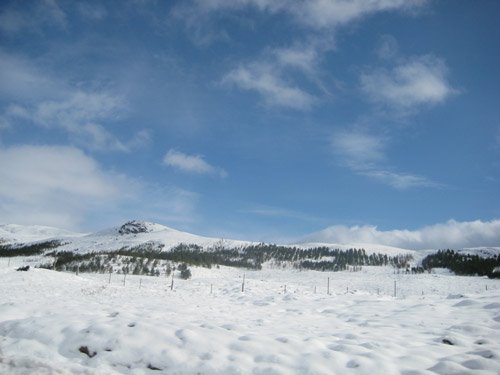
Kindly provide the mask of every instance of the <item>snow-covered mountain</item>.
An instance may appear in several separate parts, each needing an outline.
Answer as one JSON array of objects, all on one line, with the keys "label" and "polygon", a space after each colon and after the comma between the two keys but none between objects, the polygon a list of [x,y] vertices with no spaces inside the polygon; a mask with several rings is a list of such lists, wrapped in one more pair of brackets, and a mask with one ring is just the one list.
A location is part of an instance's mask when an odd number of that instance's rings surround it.
[{"label": "snow-covered mountain", "polygon": [[[26,226],[12,224],[0,225],[0,243],[15,244],[13,243],[23,244],[51,240],[59,240],[64,244],[57,250],[66,251],[73,251],[83,253],[90,252],[109,251],[132,247],[147,243],[158,245],[163,245],[163,249],[167,250],[181,243],[198,245],[206,249],[218,244],[227,247],[242,247],[257,243],[248,241],[205,237],[177,230],[160,224],[142,221],[133,220],[127,222],[122,225],[93,233],[78,233],[51,227],[34,225]],[[337,249],[346,250],[351,248],[364,249],[367,254],[380,253],[395,256],[401,254],[412,254],[415,260],[419,260],[426,255],[436,251],[431,249],[418,251],[379,244],[359,243],[345,243],[306,242],[286,245],[301,248],[327,247]],[[487,257],[500,254],[500,247],[455,249],[465,253],[472,253]]]},{"label": "snow-covered mountain", "polygon": [[54,239],[78,238],[86,235],[85,234],[73,232],[53,227],[36,225],[28,225],[6,224],[4,225],[0,225],[0,243],[26,243],[42,241]]},{"label": "snow-covered mountain", "polygon": [[217,245],[222,245],[226,247],[237,247],[252,244],[252,242],[217,238],[204,237],[181,231],[159,224],[135,220],[124,223],[123,225],[88,234],[71,232],[55,228],[39,226],[4,225],[0,226],[0,243],[23,244],[51,240],[60,240],[64,244],[57,250],[66,251],[75,251],[81,253],[116,250],[126,247],[132,247],[147,243],[161,245],[167,250],[181,243],[198,245],[205,248]]}]

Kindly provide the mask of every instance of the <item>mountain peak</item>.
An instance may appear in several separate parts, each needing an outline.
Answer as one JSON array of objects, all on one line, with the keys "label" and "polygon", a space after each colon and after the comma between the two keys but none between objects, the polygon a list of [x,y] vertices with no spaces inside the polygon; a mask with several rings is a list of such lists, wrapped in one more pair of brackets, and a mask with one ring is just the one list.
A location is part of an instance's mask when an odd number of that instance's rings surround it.
[{"label": "mountain peak", "polygon": [[151,225],[147,225],[151,223],[148,223],[141,221],[136,220],[132,220],[125,223],[118,229],[118,233],[122,235],[133,234],[143,233],[147,233],[152,232]]}]

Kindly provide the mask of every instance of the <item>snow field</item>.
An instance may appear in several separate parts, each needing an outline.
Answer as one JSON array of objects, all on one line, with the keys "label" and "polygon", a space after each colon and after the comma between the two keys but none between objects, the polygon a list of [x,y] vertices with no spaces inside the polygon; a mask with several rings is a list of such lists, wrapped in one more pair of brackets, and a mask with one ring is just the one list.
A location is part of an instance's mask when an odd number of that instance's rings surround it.
[{"label": "snow field", "polygon": [[[0,272],[0,373],[19,374],[146,374],[150,373],[187,374],[199,373],[332,374],[500,374],[500,281],[473,277],[459,277],[446,274],[394,275],[391,268],[364,267],[360,272],[321,273],[312,271],[278,270],[249,271],[224,267],[208,269],[192,268],[193,278],[186,281],[175,278],[174,290],[170,290],[170,279],[164,277],[126,276],[113,274],[109,284],[109,275],[60,273],[41,269],[19,272],[1,264]],[[394,279],[398,286],[398,298],[392,297]],[[329,277],[331,294],[327,294],[327,277]],[[245,293],[240,291],[245,273]]]}]

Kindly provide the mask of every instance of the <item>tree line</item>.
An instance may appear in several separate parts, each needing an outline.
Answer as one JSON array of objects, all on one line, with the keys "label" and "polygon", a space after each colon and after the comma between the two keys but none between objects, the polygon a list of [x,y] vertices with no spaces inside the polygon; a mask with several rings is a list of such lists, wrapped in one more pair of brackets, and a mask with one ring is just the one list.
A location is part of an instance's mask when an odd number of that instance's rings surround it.
[{"label": "tree line", "polygon": [[491,278],[500,278],[500,272],[495,272],[496,268],[500,267],[500,255],[485,258],[475,254],[464,254],[456,252],[453,250],[448,249],[446,250],[439,250],[437,253],[426,256],[422,261],[422,265],[425,269],[438,268],[446,268],[458,275],[470,275],[487,276]]}]

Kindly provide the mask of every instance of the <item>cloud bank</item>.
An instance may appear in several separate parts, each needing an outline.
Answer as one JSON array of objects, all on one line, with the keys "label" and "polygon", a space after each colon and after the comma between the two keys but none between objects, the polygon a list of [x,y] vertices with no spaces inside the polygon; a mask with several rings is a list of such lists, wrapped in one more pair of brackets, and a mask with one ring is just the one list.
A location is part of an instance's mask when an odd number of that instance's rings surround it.
[{"label": "cloud bank", "polygon": [[484,221],[479,220],[473,221],[459,222],[451,219],[447,222],[428,226],[415,230],[397,230],[381,231],[375,226],[368,225],[347,227],[339,225],[329,227],[306,237],[303,242],[316,242],[342,244],[357,243],[370,243],[410,249],[458,249],[472,247],[500,247],[500,220]]}]

